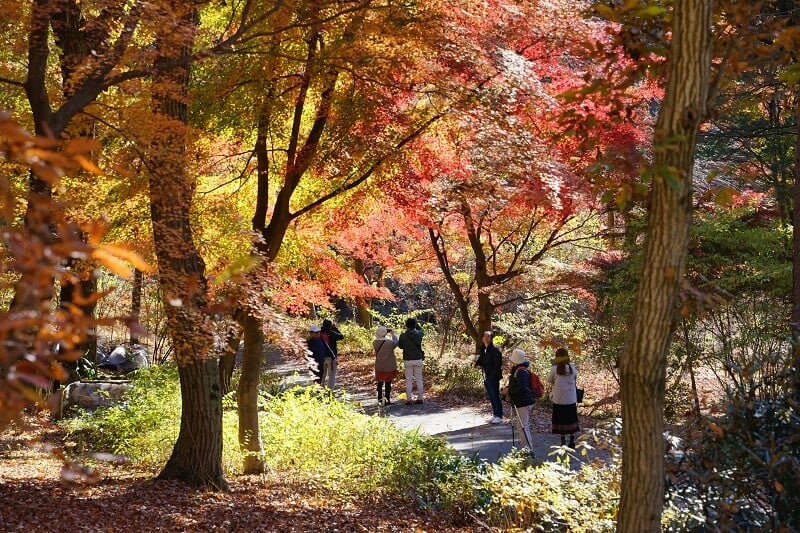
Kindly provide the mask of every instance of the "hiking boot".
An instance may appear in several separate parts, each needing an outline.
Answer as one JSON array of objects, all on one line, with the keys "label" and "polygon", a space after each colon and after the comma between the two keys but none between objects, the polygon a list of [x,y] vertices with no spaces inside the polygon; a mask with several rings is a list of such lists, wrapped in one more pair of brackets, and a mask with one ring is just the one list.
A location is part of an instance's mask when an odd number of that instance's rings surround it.
[{"label": "hiking boot", "polygon": [[384,402],[385,405],[390,405],[392,403],[388,397],[387,397]]},{"label": "hiking boot", "polygon": [[412,405],[413,402],[409,400],[407,400],[406,402],[405,400],[405,405]]},{"label": "hiking boot", "polygon": [[575,448],[575,444],[574,437],[571,436],[569,440],[569,445],[568,443],[569,448],[573,449]]},{"label": "hiking boot", "polygon": [[422,399],[418,399],[413,403],[418,404],[422,404],[424,403]]}]

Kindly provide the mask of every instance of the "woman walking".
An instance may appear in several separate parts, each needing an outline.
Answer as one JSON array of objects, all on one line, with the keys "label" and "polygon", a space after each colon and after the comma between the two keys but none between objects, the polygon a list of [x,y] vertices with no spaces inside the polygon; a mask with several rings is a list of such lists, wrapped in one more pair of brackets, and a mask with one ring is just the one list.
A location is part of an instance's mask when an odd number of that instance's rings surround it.
[{"label": "woman walking", "polygon": [[548,375],[547,380],[551,386],[552,414],[552,433],[561,435],[561,446],[566,445],[566,436],[569,435],[569,448],[575,448],[574,434],[579,431],[579,423],[577,411],[577,396],[576,391],[577,369],[570,361],[569,353],[566,348],[562,347],[555,351],[555,361]]},{"label": "woman walking", "polygon": [[[392,329],[388,329],[384,326],[377,326],[375,334],[375,338],[373,342],[373,348],[375,355],[375,373],[377,385],[377,396],[379,405],[387,405],[391,404],[390,398],[391,388],[391,383],[397,375],[397,363],[394,351],[398,343],[398,337],[392,333]],[[391,334],[391,338],[387,338],[387,334]]]}]

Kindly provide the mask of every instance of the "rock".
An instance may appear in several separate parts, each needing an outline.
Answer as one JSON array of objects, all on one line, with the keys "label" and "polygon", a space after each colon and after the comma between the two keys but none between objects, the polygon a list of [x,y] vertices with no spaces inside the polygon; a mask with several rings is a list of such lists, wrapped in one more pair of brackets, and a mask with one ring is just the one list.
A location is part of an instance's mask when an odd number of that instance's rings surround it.
[{"label": "rock", "polygon": [[70,384],[61,392],[59,413],[60,417],[66,416],[78,409],[91,411],[101,407],[109,407],[121,403],[126,393],[132,386],[131,380],[105,380],[103,381],[77,381]]},{"label": "rock", "polygon": [[150,363],[146,347],[138,344],[135,344],[128,347],[120,345],[114,348],[111,352],[107,354],[98,350],[97,355],[97,365],[99,369],[106,370],[118,374],[126,374],[138,369],[148,367]]}]

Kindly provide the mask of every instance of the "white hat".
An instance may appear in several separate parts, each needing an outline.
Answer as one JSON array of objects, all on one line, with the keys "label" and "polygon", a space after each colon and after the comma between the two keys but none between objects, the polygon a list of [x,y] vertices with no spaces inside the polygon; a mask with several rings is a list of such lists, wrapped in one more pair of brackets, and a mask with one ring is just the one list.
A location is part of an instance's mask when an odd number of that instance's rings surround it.
[{"label": "white hat", "polygon": [[510,354],[509,359],[513,364],[519,364],[523,363],[526,359],[526,352],[521,349],[517,348]]},{"label": "white hat", "polygon": [[376,328],[375,333],[375,337],[379,339],[382,339],[386,337],[387,333],[387,329],[386,327],[381,325]]},{"label": "white hat", "polygon": [[309,329],[310,332],[321,332],[321,330],[320,326],[315,324],[310,326]]}]

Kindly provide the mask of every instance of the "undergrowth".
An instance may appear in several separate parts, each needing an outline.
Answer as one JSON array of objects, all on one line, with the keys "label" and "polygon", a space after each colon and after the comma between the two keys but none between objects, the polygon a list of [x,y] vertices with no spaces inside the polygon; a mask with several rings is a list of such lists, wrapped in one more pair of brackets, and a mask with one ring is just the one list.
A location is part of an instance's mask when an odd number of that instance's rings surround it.
[{"label": "undergrowth", "polygon": [[[360,408],[316,387],[297,387],[284,392],[265,379],[260,403],[263,456],[270,474],[279,478],[287,475],[308,480],[313,485],[342,496],[395,497],[412,499],[422,507],[446,512],[461,522],[473,519],[503,530],[578,531],[613,531],[619,490],[618,450],[604,463],[582,465],[577,471],[557,462],[534,463],[517,451],[493,465],[468,459],[454,452],[443,439],[401,430],[382,417],[364,415]],[[137,374],[126,404],[96,411],[66,422],[70,436],[85,451],[103,451],[124,454],[140,468],[156,470],[168,460],[180,425],[180,392],[177,371],[173,366],[157,366]],[[231,398],[227,397],[224,406],[224,468],[229,478],[241,471],[242,459],[237,442],[237,417]],[[614,443],[613,435],[602,440]]]}]

